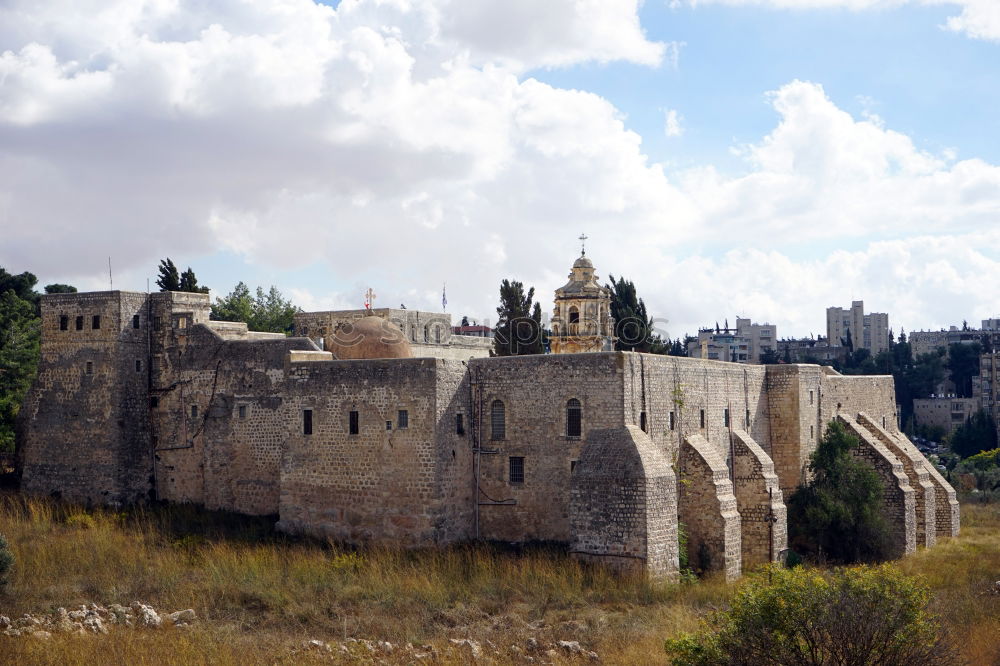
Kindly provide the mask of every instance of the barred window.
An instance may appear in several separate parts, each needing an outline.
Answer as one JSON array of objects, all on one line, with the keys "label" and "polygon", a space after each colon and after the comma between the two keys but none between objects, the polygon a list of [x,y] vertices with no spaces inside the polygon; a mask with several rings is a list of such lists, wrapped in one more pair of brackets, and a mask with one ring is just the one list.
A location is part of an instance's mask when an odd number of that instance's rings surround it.
[{"label": "barred window", "polygon": [[68,323],[69,319],[67,315],[61,315],[59,318],[59,327],[62,332],[68,330]]},{"label": "barred window", "polygon": [[397,427],[401,429],[404,428],[408,428],[408,410],[398,410]]},{"label": "barred window", "polygon": [[582,407],[580,401],[574,398],[569,400],[566,407],[567,419],[567,436],[572,437],[580,437],[582,429]]},{"label": "barred window", "polygon": [[524,483],[524,457],[509,457],[509,483],[514,484],[520,484]]},{"label": "barred window", "polygon": [[501,440],[505,439],[505,407],[503,402],[499,400],[493,400],[491,407],[491,439],[496,440]]}]

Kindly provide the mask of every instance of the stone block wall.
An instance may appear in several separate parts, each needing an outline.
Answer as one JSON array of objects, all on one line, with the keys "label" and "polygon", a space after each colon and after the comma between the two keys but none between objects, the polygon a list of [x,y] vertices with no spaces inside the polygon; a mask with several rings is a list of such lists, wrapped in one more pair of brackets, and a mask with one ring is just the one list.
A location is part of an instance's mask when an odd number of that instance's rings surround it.
[{"label": "stone block wall", "polygon": [[774,469],[774,464],[758,443],[742,430],[736,429],[732,430],[733,443],[733,486],[741,521],[742,570],[746,571],[758,565],[779,559],[782,551],[787,548],[787,514],[779,481]]},{"label": "stone block wall", "polygon": [[[468,456],[439,452],[436,432],[439,416],[437,398],[438,370],[445,361],[430,359],[395,359],[367,361],[319,361],[290,364],[284,398],[295,416],[288,423],[287,446],[281,469],[280,528],[292,532],[305,532],[351,542],[387,542],[403,546],[431,545],[442,541],[438,521],[447,514],[441,510],[442,494],[439,480],[459,473],[436,469],[439,464],[457,467],[467,465]],[[311,433],[304,432],[305,410],[311,411]],[[351,433],[351,412],[357,412],[358,433]],[[407,411],[405,427],[398,412]],[[455,527],[444,533],[456,535]]]},{"label": "stone block wall", "polygon": [[782,491],[788,495],[807,479],[809,457],[815,449],[821,434],[821,413],[824,397],[822,388],[823,374],[819,366],[792,364],[766,366],[767,378],[766,387],[770,428],[769,438],[761,442],[769,442],[769,446],[762,444],[773,460]]},{"label": "stone block wall", "polygon": [[914,492],[916,527],[916,542],[918,546],[930,547],[934,545],[936,540],[936,497],[934,487],[927,470],[930,465],[919,451],[913,446],[901,446],[899,440],[893,437],[878,423],[862,411],[857,418],[858,423],[867,430],[893,454],[902,463],[904,471]]},{"label": "stone block wall", "polygon": [[769,440],[768,406],[765,390],[765,368],[761,366],[745,366],[723,362],[645,354],[623,353],[623,388],[625,423],[642,426],[645,413],[646,431],[672,461],[676,461],[682,438],[692,434],[700,434],[727,460],[730,455],[729,431],[731,427],[746,430],[761,442]]},{"label": "stone block wall", "polygon": [[[924,466],[934,490],[935,529],[937,538],[958,536],[960,529],[960,506],[954,489],[940,473],[936,467],[924,458]],[[893,438],[899,448],[911,450],[911,457],[914,451],[917,455],[922,455],[903,433],[896,431],[888,431],[889,436]]]},{"label": "stone block wall", "polygon": [[675,580],[678,574],[678,558],[676,480],[671,464],[659,447],[637,426],[589,431],[578,462],[572,474],[570,516],[572,539],[570,550],[578,558],[603,564],[617,569],[643,573],[653,578]]},{"label": "stone block wall", "polygon": [[680,450],[678,465],[678,516],[687,531],[689,565],[697,571],[722,571],[728,581],[739,577],[741,572],[741,522],[730,476],[724,457],[699,434],[685,437]]},{"label": "stone block wall", "polygon": [[149,352],[147,294],[115,291],[80,294],[42,295],[42,347],[38,374],[20,413],[22,488],[30,494],[55,494],[73,500],[105,505],[147,500],[151,486],[150,432],[146,409]]},{"label": "stone block wall", "polygon": [[860,445],[852,451],[852,455],[870,465],[878,474],[883,484],[884,490],[882,511],[890,532],[891,544],[890,551],[892,557],[902,557],[916,551],[916,521],[914,492],[904,471],[903,464],[877,439],[853,418],[841,413],[837,418],[844,424],[848,432],[860,439]]}]

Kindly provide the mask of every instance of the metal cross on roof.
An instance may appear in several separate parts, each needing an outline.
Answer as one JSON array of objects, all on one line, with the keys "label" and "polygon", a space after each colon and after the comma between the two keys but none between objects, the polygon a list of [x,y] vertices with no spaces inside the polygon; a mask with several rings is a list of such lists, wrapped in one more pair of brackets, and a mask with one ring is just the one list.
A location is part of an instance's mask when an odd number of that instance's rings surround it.
[{"label": "metal cross on roof", "polygon": [[372,289],[369,287],[365,294],[365,309],[372,309],[376,295]]},{"label": "metal cross on roof", "polygon": [[588,236],[584,233],[578,238],[581,242],[581,255],[585,255],[585,242],[588,238]]}]

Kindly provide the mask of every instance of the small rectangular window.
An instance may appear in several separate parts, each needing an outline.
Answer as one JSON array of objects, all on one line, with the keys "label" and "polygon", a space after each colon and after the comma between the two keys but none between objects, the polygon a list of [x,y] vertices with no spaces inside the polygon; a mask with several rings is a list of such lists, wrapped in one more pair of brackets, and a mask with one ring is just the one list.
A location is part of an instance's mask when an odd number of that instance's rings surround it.
[{"label": "small rectangular window", "polygon": [[154,396],[150,398],[150,408],[158,408],[159,406],[159,400],[158,396]]},{"label": "small rectangular window", "polygon": [[700,428],[703,429],[705,428],[705,410],[703,409],[701,410],[700,411]]},{"label": "small rectangular window", "polygon": [[79,331],[79,330],[83,330],[84,318],[83,316],[77,316],[75,319],[75,329]]},{"label": "small rectangular window", "polygon": [[138,373],[142,371],[142,361],[137,359],[134,363],[135,367],[135,371]]},{"label": "small rectangular window", "polygon": [[676,412],[672,411],[669,414],[669,428],[671,431],[675,430],[676,425],[675,424],[675,413]]},{"label": "small rectangular window", "polygon": [[99,330],[101,326],[101,315],[93,315],[92,320],[92,330]]},{"label": "small rectangular window", "polygon": [[724,426],[728,428],[730,425],[730,415],[729,410],[728,408],[724,408],[724,412],[723,416]]},{"label": "small rectangular window", "polygon": [[524,457],[509,457],[509,483],[514,484],[522,484],[524,481]]},{"label": "small rectangular window", "polygon": [[349,434],[359,434],[359,411],[349,411]]},{"label": "small rectangular window", "polygon": [[311,409],[303,410],[303,434],[307,435],[311,435],[313,432],[313,412]]},{"label": "small rectangular window", "polygon": [[577,466],[578,461],[576,460],[571,460],[570,466],[570,470],[572,474],[575,470]]},{"label": "small rectangular window", "polygon": [[132,321],[132,325],[133,329],[139,329],[140,327],[140,317],[138,314],[134,315],[133,316]]},{"label": "small rectangular window", "polygon": [[386,431],[390,431],[393,429],[392,422],[391,420],[386,420],[385,423],[386,427]]},{"label": "small rectangular window", "polygon": [[160,317],[154,317],[154,330],[161,330],[162,326],[162,318]]},{"label": "small rectangular window", "polygon": [[62,332],[68,330],[69,324],[69,317],[66,315],[61,315],[59,318],[59,327]]},{"label": "small rectangular window", "polygon": [[456,435],[465,435],[464,420],[464,415],[461,413],[456,413],[455,417],[456,429]]},{"label": "small rectangular window", "polygon": [[813,439],[814,437],[814,425],[810,425],[810,439]]},{"label": "small rectangular window", "polygon": [[645,411],[640,412],[640,427],[642,431],[647,432],[647,415]]},{"label": "small rectangular window", "polygon": [[812,405],[814,404],[814,390],[809,390],[809,404]]},{"label": "small rectangular window", "polygon": [[247,416],[247,406],[245,405],[242,405],[238,406],[238,417],[241,419],[245,419]]},{"label": "small rectangular window", "polygon": [[191,405],[190,410],[190,416],[195,419],[198,415],[198,406],[196,405]]},{"label": "small rectangular window", "polygon": [[749,430],[751,422],[750,410],[748,409],[747,408],[745,415],[745,428]]},{"label": "small rectangular window", "polygon": [[397,427],[401,429],[408,428],[408,410],[398,410]]},{"label": "small rectangular window", "polygon": [[87,361],[85,367],[85,371],[87,375],[92,375],[93,373],[93,362],[91,361]]}]

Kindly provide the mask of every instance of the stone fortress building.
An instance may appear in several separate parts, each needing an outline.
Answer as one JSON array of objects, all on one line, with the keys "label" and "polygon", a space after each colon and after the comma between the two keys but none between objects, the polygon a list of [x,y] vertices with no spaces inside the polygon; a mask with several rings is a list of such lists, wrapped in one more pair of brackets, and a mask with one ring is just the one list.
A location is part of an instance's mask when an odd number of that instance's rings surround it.
[{"label": "stone fortress building", "polygon": [[22,490],[96,504],[166,500],[255,515],[276,515],[278,529],[359,543],[384,542],[417,548],[479,538],[516,542],[542,540],[564,543],[577,557],[669,579],[678,573],[678,523],[684,523],[691,565],[735,579],[744,569],[779,558],[786,545],[785,497],[805,478],[808,459],[828,422],[839,418],[863,443],[856,453],[876,469],[885,483],[884,507],[898,556],[959,532],[959,509],[953,489],[898,430],[892,377],[844,376],[814,365],[752,366],[706,360],[609,351],[613,332],[607,291],[598,285],[592,261],[582,255],[574,265],[569,284],[557,291],[553,351],[569,353],[489,358],[487,341],[452,336],[449,314],[396,310],[302,313],[296,320],[296,336],[249,332],[244,324],[209,321],[210,301],[206,294],[104,292],[42,296],[42,348],[38,376],[20,413]]}]

